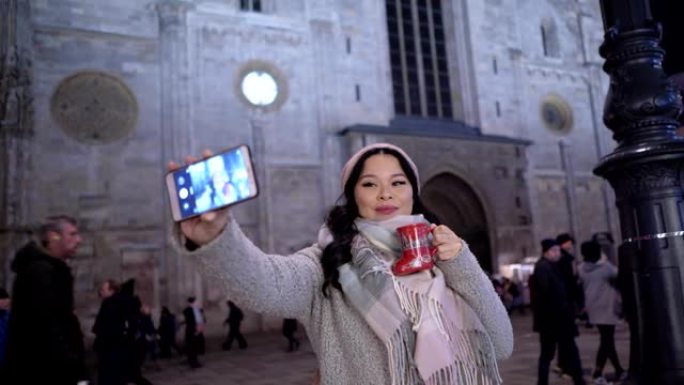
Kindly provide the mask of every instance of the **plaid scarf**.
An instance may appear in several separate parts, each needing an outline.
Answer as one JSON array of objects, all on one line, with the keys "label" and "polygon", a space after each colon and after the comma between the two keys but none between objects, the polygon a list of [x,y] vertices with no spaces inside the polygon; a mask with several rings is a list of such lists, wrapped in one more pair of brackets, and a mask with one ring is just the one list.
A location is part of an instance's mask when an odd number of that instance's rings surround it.
[{"label": "plaid scarf", "polygon": [[400,226],[425,220],[420,216],[399,216],[379,223],[358,218],[355,223],[360,233],[352,243],[352,261],[339,267],[340,276],[339,280],[347,299],[356,310],[360,312],[371,328],[387,347],[392,385],[413,385],[417,384],[436,385],[458,384],[497,385],[502,382],[499,375],[492,343],[479,318],[462,297],[447,287],[443,273],[437,268],[402,277],[394,276],[391,271],[391,265],[401,254],[401,246],[395,230]]}]

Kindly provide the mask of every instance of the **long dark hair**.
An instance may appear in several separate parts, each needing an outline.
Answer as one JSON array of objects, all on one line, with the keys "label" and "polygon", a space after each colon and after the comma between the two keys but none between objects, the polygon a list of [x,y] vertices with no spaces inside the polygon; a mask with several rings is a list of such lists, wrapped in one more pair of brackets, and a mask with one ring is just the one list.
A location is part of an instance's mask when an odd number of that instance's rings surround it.
[{"label": "long dark hair", "polygon": [[351,260],[351,244],[353,239],[358,233],[354,222],[359,216],[359,212],[354,195],[354,190],[366,160],[373,155],[382,154],[391,155],[397,159],[413,190],[413,205],[412,214],[423,214],[427,220],[433,223],[438,223],[436,216],[428,210],[420,200],[417,177],[408,161],[396,150],[389,148],[375,148],[364,153],[355,164],[345,185],[343,193],[327,215],[325,222],[334,240],[324,248],[321,260],[324,276],[324,281],[322,288],[324,296],[328,297],[330,286],[342,291],[339,281],[339,275],[338,268]]}]

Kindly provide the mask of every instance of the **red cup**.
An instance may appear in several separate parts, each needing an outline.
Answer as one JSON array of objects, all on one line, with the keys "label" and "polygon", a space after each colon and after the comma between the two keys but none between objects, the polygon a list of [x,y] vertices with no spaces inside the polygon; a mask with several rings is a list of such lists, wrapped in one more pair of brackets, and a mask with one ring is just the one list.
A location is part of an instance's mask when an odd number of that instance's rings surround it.
[{"label": "red cup", "polygon": [[400,227],[396,230],[400,239],[402,247],[402,254],[398,261],[392,266],[392,270],[395,275],[400,276],[412,274],[419,271],[430,269],[434,266],[434,257],[437,251],[436,247],[432,246],[429,236],[431,233],[430,225],[423,223],[418,223]]}]

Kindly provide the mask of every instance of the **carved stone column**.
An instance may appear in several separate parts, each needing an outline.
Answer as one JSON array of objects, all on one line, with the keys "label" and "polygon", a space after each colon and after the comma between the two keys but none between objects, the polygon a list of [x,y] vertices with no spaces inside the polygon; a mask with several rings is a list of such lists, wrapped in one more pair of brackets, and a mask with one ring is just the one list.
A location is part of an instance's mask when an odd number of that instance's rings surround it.
[{"label": "carved stone column", "polygon": [[684,384],[684,279],[682,269],[684,265],[684,195],[682,189],[684,157],[684,140],[676,134],[678,123],[676,119],[683,108],[678,90],[668,81],[661,64],[665,53],[660,46],[660,28],[652,21],[648,0],[601,0],[606,35],[600,53],[606,59],[604,70],[610,75],[611,83],[604,111],[604,122],[612,130],[619,145],[614,152],[604,157],[594,172],[609,180],[615,191],[620,217],[622,244],[619,248],[619,263],[625,313],[630,324],[631,342],[630,376],[632,384]]},{"label": "carved stone column", "polygon": [[[191,2],[179,0],[160,0],[156,6],[159,18],[159,55],[161,96],[161,144],[162,168],[170,160],[182,160],[184,156],[194,152],[192,129],[190,88],[189,79],[189,63],[187,13],[192,7]],[[162,302],[177,305],[184,304],[185,297],[190,294],[201,295],[197,290],[199,286],[198,278],[190,262],[182,260],[165,241],[169,238],[168,227],[165,225],[164,234],[165,250],[160,267],[166,283],[162,288]],[[171,222],[169,210],[164,210],[164,224]],[[166,197],[167,193],[164,185],[162,195]]]},{"label": "carved stone column", "polygon": [[9,264],[16,250],[26,240],[28,232],[29,210],[27,202],[26,182],[28,178],[30,160],[29,141],[33,134],[33,97],[31,91],[31,38],[30,5],[28,1],[8,0],[0,0],[0,286],[9,287]]},{"label": "carved stone column", "polygon": [[270,205],[270,198],[268,194],[270,182],[269,173],[269,162],[265,140],[265,132],[270,125],[269,119],[260,111],[256,109],[250,112],[250,124],[252,131],[253,152],[252,156],[261,197],[258,206],[258,222],[259,246],[264,250],[268,252],[274,252],[273,247],[273,233],[269,215],[272,211]]},{"label": "carved stone column", "polygon": [[566,138],[559,140],[559,147],[561,156],[563,172],[565,177],[566,197],[566,202],[571,233],[576,238],[579,234],[579,225],[577,203],[574,162],[573,156],[572,145]]}]

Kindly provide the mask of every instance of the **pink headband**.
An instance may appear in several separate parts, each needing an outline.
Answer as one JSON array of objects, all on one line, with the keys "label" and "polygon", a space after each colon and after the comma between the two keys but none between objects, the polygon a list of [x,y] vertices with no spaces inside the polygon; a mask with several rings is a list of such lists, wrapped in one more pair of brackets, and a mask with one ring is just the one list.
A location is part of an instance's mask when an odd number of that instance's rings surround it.
[{"label": "pink headband", "polygon": [[400,148],[394,145],[387,143],[375,143],[364,147],[355,153],[346,163],[341,172],[341,185],[342,191],[350,176],[352,170],[358,162],[361,157],[367,152],[374,149],[391,149],[399,153],[409,164],[416,178],[418,189],[420,189],[420,183],[418,171],[416,165],[406,153]]}]

